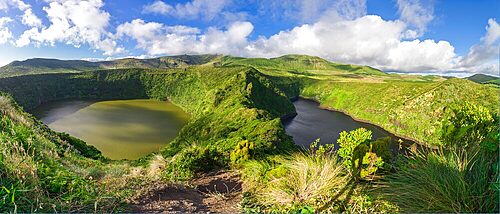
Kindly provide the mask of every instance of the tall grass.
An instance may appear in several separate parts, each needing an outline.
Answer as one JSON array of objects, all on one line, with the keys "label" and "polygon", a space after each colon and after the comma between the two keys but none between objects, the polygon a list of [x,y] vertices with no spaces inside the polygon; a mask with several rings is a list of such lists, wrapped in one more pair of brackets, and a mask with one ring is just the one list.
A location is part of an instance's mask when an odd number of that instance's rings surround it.
[{"label": "tall grass", "polygon": [[291,159],[284,162],[283,166],[286,171],[282,176],[273,178],[269,183],[268,187],[261,196],[262,200],[270,205],[288,206],[296,204],[306,204],[313,203],[317,200],[329,197],[342,189],[347,183],[347,178],[344,174],[344,167],[338,163],[336,159],[327,156],[315,157],[309,156],[301,153],[293,155]]},{"label": "tall grass", "polygon": [[407,159],[407,163],[400,167],[397,172],[388,176],[382,191],[387,200],[391,201],[398,205],[403,212],[498,212],[498,169],[495,177],[490,173],[493,166],[487,156],[478,151],[473,153],[463,151],[458,149],[448,150],[441,149],[437,151],[419,152]]},{"label": "tall grass", "polygon": [[[339,162],[336,154],[329,151],[322,150],[320,146],[320,149],[307,152],[298,152],[285,158],[277,158],[269,162],[264,161],[258,162],[254,161],[247,164],[244,168],[243,178],[246,184],[251,183],[253,188],[254,197],[260,208],[266,208],[263,210],[283,212],[295,211],[303,209],[310,210],[318,210],[326,204],[335,201],[341,191],[348,185],[349,181],[346,171],[343,165]],[[260,180],[255,178],[260,176]]]}]

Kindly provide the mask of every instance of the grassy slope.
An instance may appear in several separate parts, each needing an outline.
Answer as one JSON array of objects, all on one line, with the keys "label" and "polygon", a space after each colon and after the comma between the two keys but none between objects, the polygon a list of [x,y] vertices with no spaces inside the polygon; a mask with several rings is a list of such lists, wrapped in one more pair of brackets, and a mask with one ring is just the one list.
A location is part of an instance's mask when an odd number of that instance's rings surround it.
[{"label": "grassy slope", "polygon": [[492,76],[481,74],[475,74],[471,76],[466,78],[467,79],[474,82],[479,83],[483,83],[494,82],[498,83],[499,79],[500,78]]},{"label": "grassy slope", "polygon": [[[116,175],[121,176],[124,166],[120,164],[108,165],[99,160],[95,160],[82,156],[86,154],[78,150],[71,140],[65,140],[46,126],[21,110],[9,96],[0,93],[0,200],[0,212],[14,211],[25,212],[62,212],[70,210],[77,211],[89,210],[104,211],[111,211],[118,205],[120,196],[113,192],[107,192],[105,188],[99,188],[100,179],[111,171],[114,171]],[[82,145],[79,149],[93,150],[98,155],[93,157],[99,157],[100,153],[95,148]],[[93,208],[95,203],[100,203],[98,207]]]},{"label": "grassy slope", "polygon": [[[224,57],[222,65],[250,65],[269,75],[275,76],[277,84],[291,97],[299,95],[319,101],[323,107],[330,108],[346,112],[356,118],[374,123],[394,133],[408,137],[429,145],[440,145],[439,137],[441,133],[441,122],[443,114],[443,110],[451,105],[467,101],[475,104],[484,106],[493,112],[498,112],[498,101],[499,97],[498,88],[477,84],[471,81],[456,78],[448,79],[436,76],[422,76],[387,74],[375,69],[366,66],[344,65],[335,64],[319,58],[299,55],[289,55],[271,59],[251,59]],[[296,90],[298,83],[300,89]],[[278,84],[282,82],[286,84]]]},{"label": "grassy slope", "polygon": [[36,58],[23,61],[15,61],[7,65],[0,68],[0,77],[5,77],[23,75],[47,73],[75,73],[85,71],[90,71],[100,69],[113,69],[136,68],[164,69],[167,68],[184,68],[191,65],[202,65],[221,57],[217,55],[181,55],[177,56],[171,56],[148,59],[136,59],[130,58],[107,61],[92,62],[81,60],[66,60],[48,59]]},{"label": "grassy slope", "polygon": [[439,137],[441,133],[441,123],[445,107],[466,101],[479,105],[485,106],[493,112],[498,112],[498,90],[493,88],[477,84],[466,80],[456,79],[451,79],[440,82],[417,82],[391,81],[383,83],[358,83],[352,82],[348,83],[325,81],[305,81],[302,95],[320,101],[323,106],[345,111],[356,118],[366,120],[381,126],[389,131],[403,135],[431,145],[439,144]]},{"label": "grassy slope", "polygon": [[[356,117],[374,122],[389,130],[430,143],[438,143],[442,110],[453,103],[467,101],[484,106],[497,112],[498,89],[458,79],[445,80],[438,77],[428,77],[397,75],[388,75],[368,67],[337,65],[317,58],[304,56],[287,56],[274,59],[245,59],[226,57],[214,62],[215,68],[211,66],[196,66],[183,69],[156,70],[126,69],[95,71],[76,74],[52,74],[30,75],[0,79],[0,91],[8,92],[26,109],[30,109],[44,102],[65,98],[92,98],[109,99],[142,98],[168,99],[180,106],[192,115],[191,120],[181,131],[178,137],[161,152],[167,163],[167,168],[160,172],[160,177],[172,179],[189,179],[194,171],[207,170],[216,166],[228,166],[230,153],[240,141],[248,140],[255,145],[250,153],[252,157],[281,152],[293,148],[291,140],[285,133],[278,117],[295,112],[288,98],[300,95],[316,99],[324,106],[342,110]],[[2,186],[21,189],[18,201],[20,211],[34,211],[32,204],[38,197],[46,204],[53,204],[58,211],[92,211],[94,202],[104,203],[112,207],[98,207],[103,210],[112,210],[115,203],[129,197],[134,188],[134,184],[151,178],[148,173],[138,178],[131,175],[132,169],[127,162],[116,162],[109,164],[84,158],[74,149],[64,150],[64,140],[45,127],[26,114],[9,101],[7,105],[0,106],[3,119],[1,133],[2,138],[0,165]],[[136,163],[142,171],[148,171],[150,160],[146,158]],[[7,202],[6,210],[13,210],[13,204]],[[257,70],[238,65],[253,65]],[[51,207],[47,205],[42,211],[50,211]],[[84,180],[92,175],[93,181]],[[11,196],[4,191],[2,196]],[[15,119],[20,116],[27,119]]]}]

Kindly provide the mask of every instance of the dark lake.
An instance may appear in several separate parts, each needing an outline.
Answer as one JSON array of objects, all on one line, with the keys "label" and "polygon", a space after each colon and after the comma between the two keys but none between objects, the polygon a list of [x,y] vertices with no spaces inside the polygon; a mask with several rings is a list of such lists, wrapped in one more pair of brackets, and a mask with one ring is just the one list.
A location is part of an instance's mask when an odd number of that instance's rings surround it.
[{"label": "dark lake", "polygon": [[[362,127],[372,131],[372,139],[389,136],[396,140],[399,138],[381,128],[371,124],[360,122],[341,112],[327,110],[319,108],[319,104],[313,101],[304,99],[299,99],[293,102],[296,109],[297,114],[294,118],[288,119],[283,122],[286,131],[288,135],[292,136],[295,143],[302,146],[307,147],[318,138],[320,138],[320,143],[323,144],[332,143],[336,144],[340,132],[345,131],[350,131]],[[395,150],[399,145],[393,145]],[[405,141],[405,145],[409,142]]]}]

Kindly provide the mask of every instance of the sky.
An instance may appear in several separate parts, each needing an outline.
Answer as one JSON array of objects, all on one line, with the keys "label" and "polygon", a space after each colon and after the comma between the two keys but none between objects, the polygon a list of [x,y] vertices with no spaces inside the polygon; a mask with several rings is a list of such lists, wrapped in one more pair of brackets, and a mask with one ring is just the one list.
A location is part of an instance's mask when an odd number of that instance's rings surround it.
[{"label": "sky", "polygon": [[466,75],[478,73],[499,75],[500,19],[500,1],[495,0],[275,0],[61,0],[0,0],[0,67],[14,60],[22,60],[36,57],[66,59],[107,60],[127,57],[146,58],[171,55],[190,54],[223,54],[236,56],[269,58],[289,54],[304,54],[318,56],[334,62],[367,65],[386,71],[413,73],[427,73],[447,75]]}]

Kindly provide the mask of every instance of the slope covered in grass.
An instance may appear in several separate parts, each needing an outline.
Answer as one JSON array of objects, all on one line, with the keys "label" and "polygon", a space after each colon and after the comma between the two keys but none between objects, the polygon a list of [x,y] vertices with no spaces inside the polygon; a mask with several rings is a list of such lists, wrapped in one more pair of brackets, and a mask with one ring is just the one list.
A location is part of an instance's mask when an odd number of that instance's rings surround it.
[{"label": "slope covered in grass", "polygon": [[466,78],[467,79],[474,82],[479,83],[497,83],[498,85],[499,78],[497,77],[492,76],[483,74],[475,74],[471,76]]},{"label": "slope covered in grass", "polygon": [[180,55],[178,56],[171,56],[146,59],[142,59],[128,58],[109,61],[99,61],[93,62],[82,60],[69,60],[47,59],[39,58],[29,59],[22,61],[15,61],[0,68],[0,77],[4,77],[22,75],[48,73],[75,73],[85,71],[89,71],[101,69],[113,69],[136,68],[166,69],[167,68],[184,68],[188,66],[205,64],[220,57],[219,55]]},{"label": "slope covered in grass", "polygon": [[[102,163],[104,159],[96,149],[83,144],[76,139],[64,137],[50,130],[46,126],[22,111],[8,95],[0,94],[0,205],[0,212],[59,212],[91,210],[100,211],[113,210],[117,203],[114,193],[108,192],[103,188],[99,188],[98,180],[89,179],[89,177],[99,178],[106,170]],[[94,203],[103,203],[95,208]]]},{"label": "slope covered in grass", "polygon": [[386,74],[381,71],[367,66],[363,66],[334,63],[318,57],[303,55],[287,55],[279,57],[267,59],[263,58],[242,58],[226,56],[221,59],[221,66],[231,66],[238,65],[251,66],[260,69],[270,71],[284,71],[306,75],[309,73],[314,73],[319,70],[344,71],[355,74],[380,75]]},{"label": "slope covered in grass", "polygon": [[[0,78],[0,92],[9,93],[12,99],[5,95],[0,96],[0,188],[0,211],[45,212],[65,212],[120,211],[124,203],[145,186],[150,186],[159,181],[188,181],[198,173],[224,168],[232,168],[244,173],[246,184],[252,186],[252,197],[245,197],[243,203],[251,211],[333,211],[370,212],[399,211],[395,204],[369,197],[364,187],[371,189],[371,183],[356,182],[349,177],[351,172],[341,166],[337,155],[320,148],[309,154],[299,154],[290,137],[286,135],[280,117],[293,115],[295,111],[290,99],[300,96],[317,100],[325,107],[343,111],[357,118],[377,124],[392,132],[412,138],[429,145],[442,145],[443,122],[448,108],[466,102],[498,114],[498,89],[462,79],[388,74],[366,66],[340,65],[316,57],[292,55],[269,59],[250,59],[207,55],[194,57],[182,56],[160,60],[146,60],[124,59],[103,66],[146,67],[160,68],[175,67],[167,69],[152,69],[138,68],[101,70],[87,67],[76,73],[38,74]],[[25,112],[45,102],[70,98],[111,99],[148,98],[161,100],[168,99],[191,114],[190,120],[175,139],[159,152],[135,161],[111,161],[103,159],[100,153],[80,140],[64,134],[54,132]],[[403,176],[412,175],[411,170],[404,171],[405,162],[400,165],[387,166],[385,173],[401,172]],[[429,160],[419,160],[422,165],[433,166]],[[54,70],[40,70],[34,66],[33,72],[51,72]],[[79,68],[78,63],[68,63],[72,66]],[[290,182],[294,176],[300,178]],[[416,211],[399,205],[406,210]],[[498,204],[488,205],[488,209]]]},{"label": "slope covered in grass", "polygon": [[377,124],[389,131],[409,137],[430,145],[440,144],[441,126],[444,110],[451,105],[467,101],[479,105],[487,107],[491,112],[498,112],[498,89],[492,88],[465,80],[453,78],[442,82],[423,82],[391,81],[380,83],[357,83],[353,82],[347,83],[326,81],[306,80],[301,92],[302,96],[314,99],[320,102],[322,106],[343,111],[357,118]]}]

